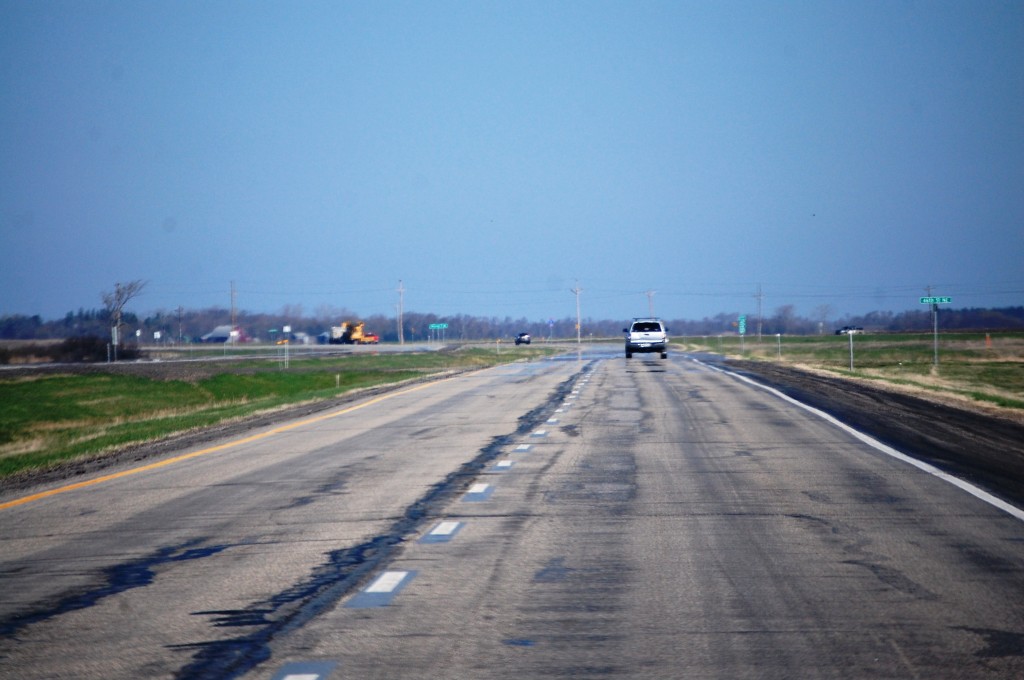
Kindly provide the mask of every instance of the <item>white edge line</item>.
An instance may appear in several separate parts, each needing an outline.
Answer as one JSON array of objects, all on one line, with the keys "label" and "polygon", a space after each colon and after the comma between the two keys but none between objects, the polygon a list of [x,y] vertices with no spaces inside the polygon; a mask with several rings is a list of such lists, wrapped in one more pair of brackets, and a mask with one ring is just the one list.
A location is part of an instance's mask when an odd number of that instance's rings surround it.
[{"label": "white edge line", "polygon": [[734,372],[714,366],[696,359],[691,360],[713,370],[729,375],[764,390],[817,416],[838,427],[879,451],[947,482],[1021,521],[1024,521],[1024,511],[970,483],[943,471],[930,464],[911,457],[859,431],[821,410],[801,402],[776,389]]}]

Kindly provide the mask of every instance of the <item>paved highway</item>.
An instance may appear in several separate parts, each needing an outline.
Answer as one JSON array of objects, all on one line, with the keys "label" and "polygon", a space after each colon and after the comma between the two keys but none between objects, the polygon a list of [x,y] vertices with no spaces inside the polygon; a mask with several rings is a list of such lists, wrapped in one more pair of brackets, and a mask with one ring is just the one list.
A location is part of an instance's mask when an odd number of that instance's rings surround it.
[{"label": "paved highway", "polygon": [[155,461],[148,466],[111,470],[78,486],[0,498],[0,678],[365,678],[1024,678],[1024,522],[1019,510],[989,502],[756,385],[683,356],[626,359],[597,351],[577,357],[509,365],[404,390]]}]

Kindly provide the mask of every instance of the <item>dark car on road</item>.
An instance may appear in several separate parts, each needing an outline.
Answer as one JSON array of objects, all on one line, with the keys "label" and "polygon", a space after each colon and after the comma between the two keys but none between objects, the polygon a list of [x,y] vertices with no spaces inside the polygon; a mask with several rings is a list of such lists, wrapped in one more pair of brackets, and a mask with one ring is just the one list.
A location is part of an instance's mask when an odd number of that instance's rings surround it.
[{"label": "dark car on road", "polygon": [[515,339],[515,344],[518,345],[523,344],[527,344],[527,345],[531,343],[531,336],[527,333],[519,333]]}]

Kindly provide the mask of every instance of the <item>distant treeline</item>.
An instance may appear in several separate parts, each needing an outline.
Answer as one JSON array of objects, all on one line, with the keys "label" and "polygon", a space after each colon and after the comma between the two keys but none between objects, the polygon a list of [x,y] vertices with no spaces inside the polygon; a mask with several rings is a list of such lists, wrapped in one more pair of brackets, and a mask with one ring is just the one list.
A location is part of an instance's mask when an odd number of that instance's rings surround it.
[{"label": "distant treeline", "polygon": [[[575,318],[546,321],[461,315],[451,316],[406,312],[403,317],[405,341],[442,340],[490,340],[511,338],[521,332],[528,332],[538,340],[546,338],[576,338]],[[769,316],[746,315],[746,335],[767,334],[806,335],[829,334],[841,326],[859,326],[870,332],[928,331],[933,326],[930,309],[899,312],[878,312],[835,319],[801,317],[792,306],[782,306]],[[221,307],[195,311],[158,312],[143,319],[129,312],[124,313],[120,337],[125,344],[193,343],[216,327],[231,324],[231,312]],[[242,312],[236,314],[236,324],[253,341],[268,342],[280,337],[284,326],[290,326],[293,333],[305,334],[312,341],[346,319],[365,321],[366,330],[379,334],[383,342],[398,341],[397,318],[378,315],[363,317],[346,312],[336,318],[305,317],[297,307],[288,314],[258,314]],[[44,320],[38,316],[11,315],[0,317],[0,340],[58,340],[83,337],[109,338],[111,321],[107,310],[80,310],[68,313],[61,320]],[[1024,328],[1024,306],[992,309],[974,308],[940,309],[940,327],[944,330],[1008,330]],[[723,313],[699,320],[666,319],[672,336],[732,334],[737,332],[738,313]],[[586,318],[580,326],[583,338],[620,336],[626,320],[597,320]],[[445,330],[431,330],[430,325],[447,323]]]}]

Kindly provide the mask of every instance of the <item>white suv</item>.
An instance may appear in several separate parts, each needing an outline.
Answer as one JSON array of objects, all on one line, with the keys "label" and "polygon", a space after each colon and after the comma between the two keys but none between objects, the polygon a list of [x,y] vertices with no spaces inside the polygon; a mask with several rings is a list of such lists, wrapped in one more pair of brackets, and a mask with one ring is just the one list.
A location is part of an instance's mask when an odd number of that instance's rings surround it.
[{"label": "white suv", "polygon": [[622,330],[626,333],[625,344],[625,355],[627,359],[631,358],[633,353],[650,353],[659,352],[662,359],[667,358],[668,339],[667,329],[659,318],[635,318],[629,327]]}]

